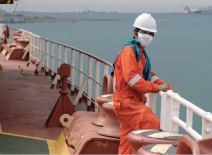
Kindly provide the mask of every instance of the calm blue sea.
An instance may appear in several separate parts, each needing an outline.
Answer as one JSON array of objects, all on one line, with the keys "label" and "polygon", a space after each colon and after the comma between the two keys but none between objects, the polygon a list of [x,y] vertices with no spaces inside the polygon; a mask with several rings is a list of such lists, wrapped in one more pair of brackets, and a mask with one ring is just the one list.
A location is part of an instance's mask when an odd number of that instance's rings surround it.
[{"label": "calm blue sea", "polygon": [[[152,68],[159,78],[170,84],[174,89],[181,96],[203,109],[207,111],[212,111],[212,81],[211,83],[212,72],[212,16],[208,15],[185,15],[162,13],[153,13],[152,15],[157,21],[157,27],[158,31],[155,36],[152,42],[146,50],[150,57]],[[133,25],[135,18],[140,14],[132,13],[124,13],[122,14],[95,14],[91,15],[85,14],[33,14],[33,16],[42,16],[46,15],[55,17],[70,18],[104,19],[129,19],[126,21],[83,21],[74,23],[70,22],[50,23],[39,23],[17,24],[8,24],[15,28],[24,29],[46,38],[72,46],[92,54],[109,62],[113,63],[117,55],[125,42],[133,36]],[[194,114],[194,121],[193,125],[194,129],[201,133],[201,118]],[[186,109],[181,105],[181,119],[185,121]],[[157,108],[160,109],[159,96],[158,98]],[[158,117],[160,115],[158,111],[157,113]],[[180,132],[184,133],[181,128]]]}]

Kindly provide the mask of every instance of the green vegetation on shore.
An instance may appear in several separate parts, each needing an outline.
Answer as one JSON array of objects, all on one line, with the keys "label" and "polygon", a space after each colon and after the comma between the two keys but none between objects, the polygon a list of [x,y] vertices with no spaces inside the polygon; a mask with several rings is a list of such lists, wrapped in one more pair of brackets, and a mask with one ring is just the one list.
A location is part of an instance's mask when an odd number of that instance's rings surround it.
[{"label": "green vegetation on shore", "polygon": [[84,19],[68,18],[57,18],[49,16],[44,16],[40,17],[36,16],[30,17],[32,16],[25,16],[20,14],[14,15],[16,16],[8,14],[7,15],[5,14],[0,14],[0,22],[3,23],[27,23],[44,22],[50,22],[48,23],[57,22],[68,22],[85,21],[123,21],[123,19]]},{"label": "green vegetation on shore", "polygon": [[54,18],[49,16],[45,16],[41,17],[35,16],[33,17],[26,16],[22,17],[23,21],[28,22],[26,23],[39,22],[55,22],[57,18]]}]

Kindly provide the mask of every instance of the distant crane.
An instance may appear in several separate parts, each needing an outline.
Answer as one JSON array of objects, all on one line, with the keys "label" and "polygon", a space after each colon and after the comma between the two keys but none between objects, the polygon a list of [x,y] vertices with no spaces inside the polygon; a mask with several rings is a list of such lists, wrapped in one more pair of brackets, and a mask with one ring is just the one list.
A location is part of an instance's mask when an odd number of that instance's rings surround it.
[{"label": "distant crane", "polygon": [[13,12],[13,15],[15,15],[18,4],[18,2],[20,1],[16,0],[17,2],[15,8]]}]

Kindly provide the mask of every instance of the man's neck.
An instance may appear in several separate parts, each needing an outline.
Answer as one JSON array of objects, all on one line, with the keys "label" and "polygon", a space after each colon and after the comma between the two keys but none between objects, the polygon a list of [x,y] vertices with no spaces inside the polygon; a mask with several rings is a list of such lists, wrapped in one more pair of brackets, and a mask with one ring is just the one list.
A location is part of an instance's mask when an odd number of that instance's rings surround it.
[{"label": "man's neck", "polygon": [[143,53],[144,47],[142,47],[139,45],[137,45],[141,52],[142,53]]}]

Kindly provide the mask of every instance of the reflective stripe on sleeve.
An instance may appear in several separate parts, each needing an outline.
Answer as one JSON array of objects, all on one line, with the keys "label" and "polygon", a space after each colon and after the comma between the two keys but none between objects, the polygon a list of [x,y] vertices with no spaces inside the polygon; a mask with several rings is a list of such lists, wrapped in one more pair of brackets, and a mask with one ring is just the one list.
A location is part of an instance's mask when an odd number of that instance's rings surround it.
[{"label": "reflective stripe on sleeve", "polygon": [[116,82],[116,77],[114,77],[113,86],[113,92],[116,92],[115,86]]},{"label": "reflective stripe on sleeve", "polygon": [[141,78],[141,77],[138,73],[136,76],[131,79],[128,83],[129,86],[132,87],[133,87],[133,85],[137,83]]},{"label": "reflective stripe on sleeve", "polygon": [[160,79],[156,76],[152,76],[154,77],[151,77],[151,82],[154,82],[158,79]]}]

